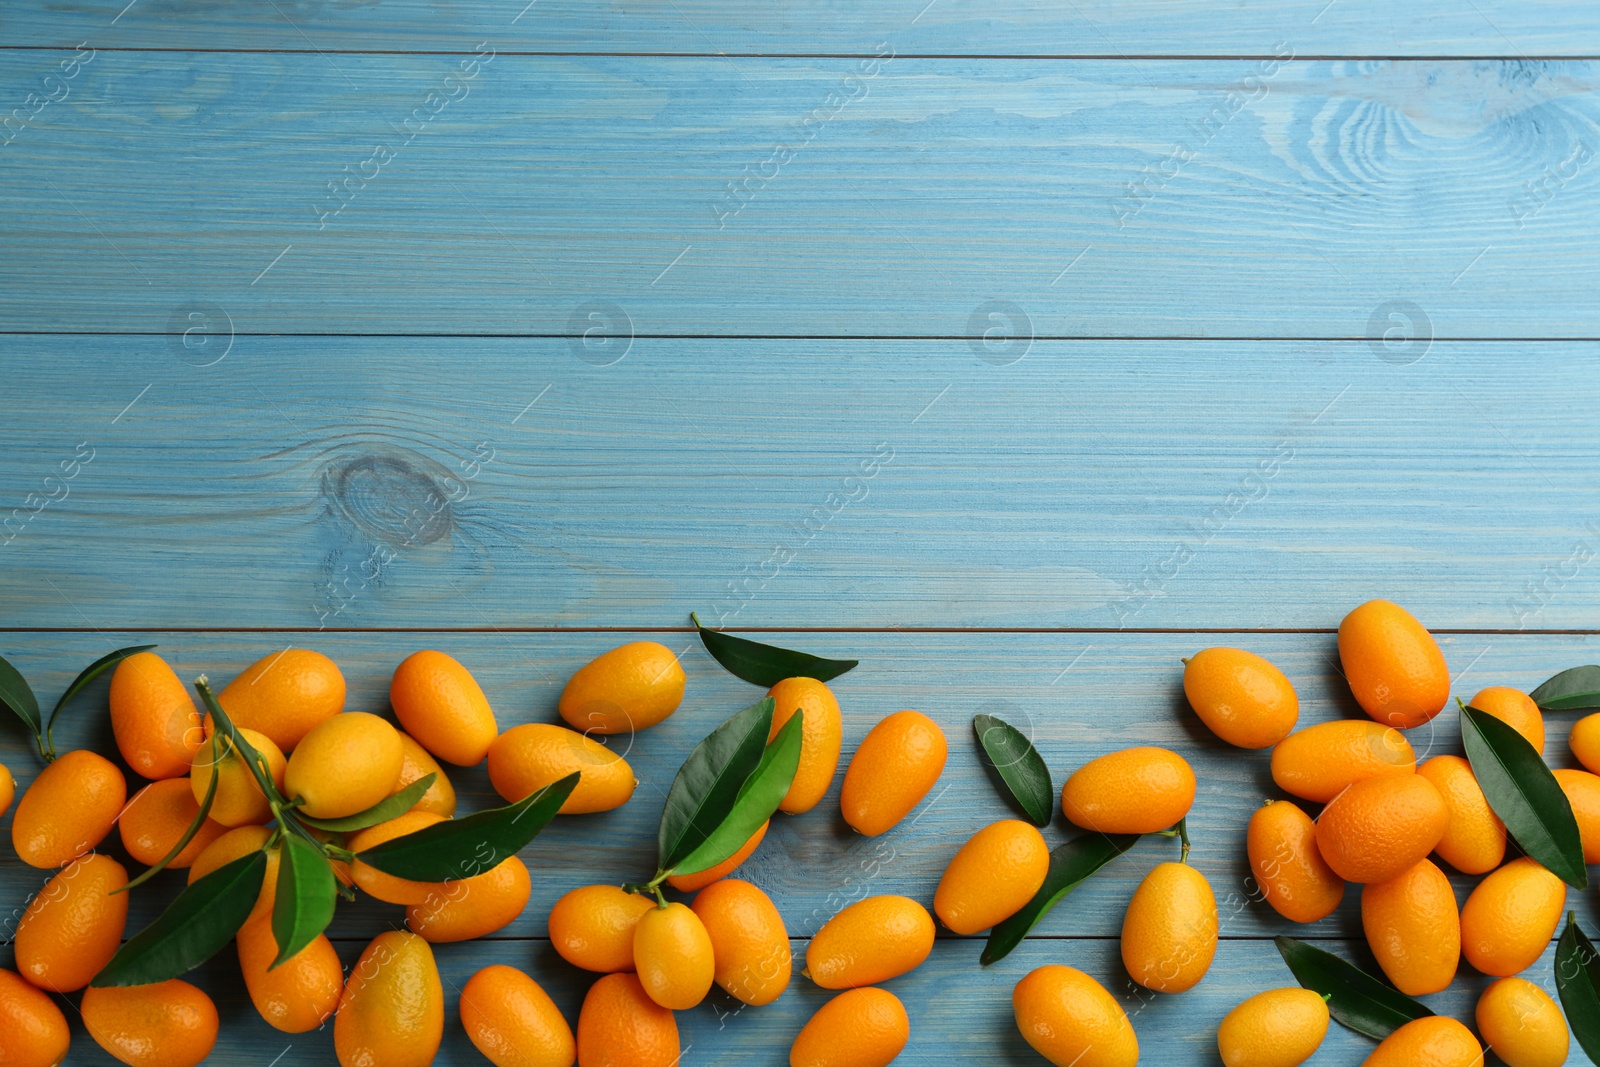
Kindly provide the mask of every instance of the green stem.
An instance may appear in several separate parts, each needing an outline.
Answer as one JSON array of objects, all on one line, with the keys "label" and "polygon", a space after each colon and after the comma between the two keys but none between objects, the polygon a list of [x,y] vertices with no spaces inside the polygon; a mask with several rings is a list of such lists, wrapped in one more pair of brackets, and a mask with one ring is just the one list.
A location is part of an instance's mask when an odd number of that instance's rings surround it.
[{"label": "green stem", "polygon": [[1186,817],[1178,822],[1176,829],[1177,833],[1181,841],[1180,863],[1186,864],[1191,848],[1191,844],[1187,832]]},{"label": "green stem", "polygon": [[663,894],[658,884],[652,887],[659,908],[664,909],[669,905]]}]

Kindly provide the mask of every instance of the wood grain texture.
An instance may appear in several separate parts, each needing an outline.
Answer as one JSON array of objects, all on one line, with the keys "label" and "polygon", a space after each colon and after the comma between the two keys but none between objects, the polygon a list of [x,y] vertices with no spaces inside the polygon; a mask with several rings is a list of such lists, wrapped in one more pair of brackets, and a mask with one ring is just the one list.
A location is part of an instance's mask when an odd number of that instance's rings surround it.
[{"label": "wood grain texture", "polygon": [[[838,778],[820,806],[804,816],[779,818],[743,873],[770,893],[794,936],[808,936],[845,904],[864,896],[898,892],[929,903],[945,864],[968,835],[1010,813],[979,764],[970,721],[977,712],[999,715],[1033,737],[1060,787],[1072,770],[1104,752],[1142,743],[1169,747],[1191,759],[1202,786],[1189,822],[1195,848],[1191,860],[1211,881],[1218,896],[1223,937],[1360,937],[1359,894],[1352,888],[1336,915],[1308,927],[1287,923],[1254,896],[1243,849],[1246,822],[1265,798],[1282,796],[1269,780],[1269,756],[1226,747],[1201,726],[1182,700],[1180,658],[1209,645],[1234,640],[1278,663],[1300,690],[1303,724],[1358,713],[1338,676],[1332,635],[1052,634],[833,634],[779,635],[803,648],[861,658],[862,665],[833,683],[844,713],[846,759],[872,725],[897,709],[915,707],[942,724],[952,753],[939,785],[912,817],[890,834],[871,840],[851,832],[838,814]],[[685,706],[664,724],[616,742],[640,783],[631,802],[612,813],[559,819],[523,853],[534,872],[534,900],[505,936],[545,936],[547,910],[560,894],[579,885],[643,880],[655,870],[655,833],[667,787],[689,750],[717,723],[761,694],[716,667],[691,635],[663,635],[682,656],[690,680]],[[351,686],[348,708],[387,713],[387,686],[395,664],[419,647],[451,652],[474,670],[496,708],[501,729],[527,721],[552,721],[559,690],[579,666],[632,634],[400,634],[323,634],[308,643],[339,662]],[[1558,670],[1597,659],[1600,638],[1569,635],[1448,635],[1442,643],[1463,700],[1493,683],[1530,688]],[[1043,935],[1115,937],[1132,890],[1152,866],[1178,854],[1175,841],[1151,837],[1107,867],[1037,928]],[[155,642],[185,680],[206,671],[217,683],[306,635],[141,633],[140,643]],[[78,669],[112,647],[99,634],[7,634],[5,652],[51,704]],[[112,753],[101,682],[57,734],[58,750],[84,745]],[[370,937],[401,920],[401,909],[368,902],[340,909],[334,930],[340,937]],[[16,908],[45,880],[5,850],[0,870],[4,909]],[[1454,712],[1408,735],[1420,756],[1461,751]],[[448,772],[467,809],[501,804],[481,768]],[[24,787],[38,771],[19,729],[6,729],[0,757]],[[1564,741],[1575,715],[1551,716],[1547,756],[1554,766],[1575,766]],[[133,897],[135,926],[156,916],[181,879],[176,874],[159,890]],[[1571,893],[1568,903],[1590,929],[1600,929],[1593,893]],[[1058,844],[1077,832],[1058,815],[1048,840]],[[1476,879],[1454,879],[1462,900]],[[981,940],[966,948],[976,958]]]},{"label": "wood grain texture", "polygon": [[[1038,342],[1012,366],[987,363],[963,342],[635,340],[621,362],[597,368],[563,339],[233,338],[195,334],[189,349],[172,337],[16,337],[6,340],[9,419],[0,469],[0,624],[46,628],[686,626],[690,610],[732,626],[851,627],[1333,628],[1354,604],[1378,595],[1400,599],[1438,629],[1593,629],[1599,608],[1593,413],[1600,404],[1592,344],[1435,343],[1416,364],[1380,360],[1366,343]],[[83,442],[93,458],[63,481]]]},{"label": "wood grain texture", "polygon": [[221,306],[239,332],[583,334],[620,308],[637,334],[981,335],[990,328],[1050,336],[1356,337],[1411,331],[1439,337],[1593,337],[1600,67],[1585,61],[1044,61],[671,58],[102,52],[52,83],[62,52],[0,51],[0,100],[60,99],[10,128],[0,159],[9,193],[0,209],[0,330],[166,332],[194,305]]},{"label": "wood grain texture", "polygon": [[202,15],[178,0],[17,0],[0,18],[7,45],[73,47],[86,38],[102,47],[228,49],[419,50],[470,49],[487,38],[504,50],[726,53],[865,52],[887,39],[906,53],[1121,55],[1169,54],[1200,55],[1265,54],[1286,38],[1326,55],[1593,55],[1600,52],[1600,25],[1591,6],[1555,0],[1459,0],[1389,6],[1358,2],[1247,0],[1222,6],[1197,0],[1085,0],[1062,4],[1028,0],[1006,0],[978,5],[939,0],[900,0],[863,6],[842,0],[776,0],[767,4],[721,0],[613,0],[600,6],[576,0],[441,2],[437,0],[388,0],[380,5],[308,0],[276,0],[272,4],[211,3]]}]

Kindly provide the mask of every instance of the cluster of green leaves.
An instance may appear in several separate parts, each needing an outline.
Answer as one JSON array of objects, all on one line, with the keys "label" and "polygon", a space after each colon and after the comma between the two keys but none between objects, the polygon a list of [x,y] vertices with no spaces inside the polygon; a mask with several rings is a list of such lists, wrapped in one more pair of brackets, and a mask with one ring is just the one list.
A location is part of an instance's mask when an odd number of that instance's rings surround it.
[{"label": "cluster of green leaves", "polygon": [[30,730],[41,758],[48,762],[54,759],[53,729],[57,716],[68,703],[101,674],[134,654],[158,647],[151,644],[121,648],[101,657],[82,670],[57,701],[47,722],[42,718],[37,697],[23,675],[8,661],[0,656],[0,702]]}]

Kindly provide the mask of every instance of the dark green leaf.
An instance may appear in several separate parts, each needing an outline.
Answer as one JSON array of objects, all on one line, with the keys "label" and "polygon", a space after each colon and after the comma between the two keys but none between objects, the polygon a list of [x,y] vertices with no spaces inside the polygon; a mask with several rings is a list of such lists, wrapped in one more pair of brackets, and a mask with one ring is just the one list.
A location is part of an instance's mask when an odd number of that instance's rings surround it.
[{"label": "dark green leaf", "polygon": [[800,762],[804,712],[798,708],[772,742],[766,746],[759,763],[740,789],[731,812],[715,830],[674,868],[677,874],[695,874],[715,866],[736,853],[777,810],[792,782]]},{"label": "dark green leaf", "polygon": [[1334,1019],[1351,1029],[1380,1041],[1406,1023],[1435,1014],[1429,1008],[1337,956],[1290,937],[1280,936],[1274,939],[1280,953],[1301,986],[1328,998],[1328,1009]]},{"label": "dark green leaf", "polygon": [[38,739],[41,735],[42,725],[37,699],[31,688],[21,674],[9,661],[0,656],[0,702],[21,720]]},{"label": "dark green leaf", "polygon": [[1533,690],[1530,696],[1538,706],[1545,710],[1554,711],[1600,709],[1600,666],[1589,665],[1572,668],[1558,673]]},{"label": "dark green leaf", "polygon": [[244,923],[259,897],[267,862],[266,852],[259,850],[223,866],[188,886],[155,921],[127,942],[90,983],[97,987],[144,985],[177,978],[204,962],[227,944]]},{"label": "dark green leaf", "polygon": [[336,892],[334,875],[328,861],[322,852],[297,836],[288,835],[282,839],[274,908],[272,916],[272,931],[280,952],[268,969],[274,969],[291,959],[326,929],[334,914]]},{"label": "dark green leaf", "polygon": [[1054,813],[1054,791],[1049,770],[1030,740],[1009,724],[994,716],[981,714],[974,717],[973,725],[980,747],[983,764],[1009,802],[1038,827],[1048,826]]},{"label": "dark green leaf", "polygon": [[1510,725],[1480,709],[1464,706],[1461,711],[1462,740],[1473,771],[1491,808],[1505,825],[1508,833],[1529,856],[1575,888],[1586,888],[1587,876],[1579,830],[1568,799],[1537,750]]},{"label": "dark green leaf", "polygon": [[1555,960],[1555,980],[1558,993],[1573,1035],[1591,1060],[1600,1062],[1600,966],[1595,947],[1577,925],[1574,914],[1569,911],[1567,925],[1559,940]]},{"label": "dark green leaf", "polygon": [[438,777],[437,772],[432,772],[363,812],[337,819],[315,819],[297,812],[296,816],[303,824],[331,832],[350,833],[386,822],[412,809],[421,799]]},{"label": "dark green leaf", "polygon": [[155,875],[169,866],[192,840],[206,821],[212,808],[221,775],[213,774],[210,778],[196,816],[176,844],[155,864],[119,888],[112,891],[111,895],[126,892],[147,881]]},{"label": "dark green leaf", "polygon": [[858,660],[832,660],[769,645],[706,628],[700,624],[696,614],[690,614],[708,653],[731,674],[755,685],[770,687],[787,678],[804,677],[826,682],[843,674],[858,665]]},{"label": "dark green leaf", "polygon": [[730,813],[742,787],[761,760],[769,736],[775,703],[770,696],[730,716],[697,745],[678,771],[667,796],[658,833],[658,859],[661,870],[669,870],[698,848]]},{"label": "dark green leaf", "polygon": [[475,813],[463,818],[443,821],[375,846],[356,855],[364,863],[392,875],[416,881],[439,882],[463,879],[487,872],[530,842],[555,816],[580,779],[580,772],[575,772],[513,804]]},{"label": "dark green leaf", "polygon": [[52,731],[55,719],[65,705],[102,673],[132,655],[155,648],[155,643],[118,649],[99,658],[83,670],[67,688],[57,702],[52,711],[46,733]]},{"label": "dark green leaf", "polygon": [[1125,852],[1138,840],[1140,835],[1111,835],[1092,833],[1079,836],[1052,850],[1045,881],[1032,899],[1019,912],[993,927],[979,961],[985,966],[999,961],[1012,951],[1044,916],[1084,881],[1111,860]]}]

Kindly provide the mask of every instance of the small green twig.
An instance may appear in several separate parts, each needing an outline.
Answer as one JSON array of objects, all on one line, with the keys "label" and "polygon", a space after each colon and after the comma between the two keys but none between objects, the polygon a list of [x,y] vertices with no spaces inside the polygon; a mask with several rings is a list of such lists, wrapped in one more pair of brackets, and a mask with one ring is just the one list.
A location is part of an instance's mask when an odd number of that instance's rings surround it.
[{"label": "small green twig", "polygon": [[1180,863],[1186,864],[1191,848],[1191,843],[1187,832],[1186,821],[1186,817],[1179,821],[1176,827],[1176,831],[1181,841]]}]

